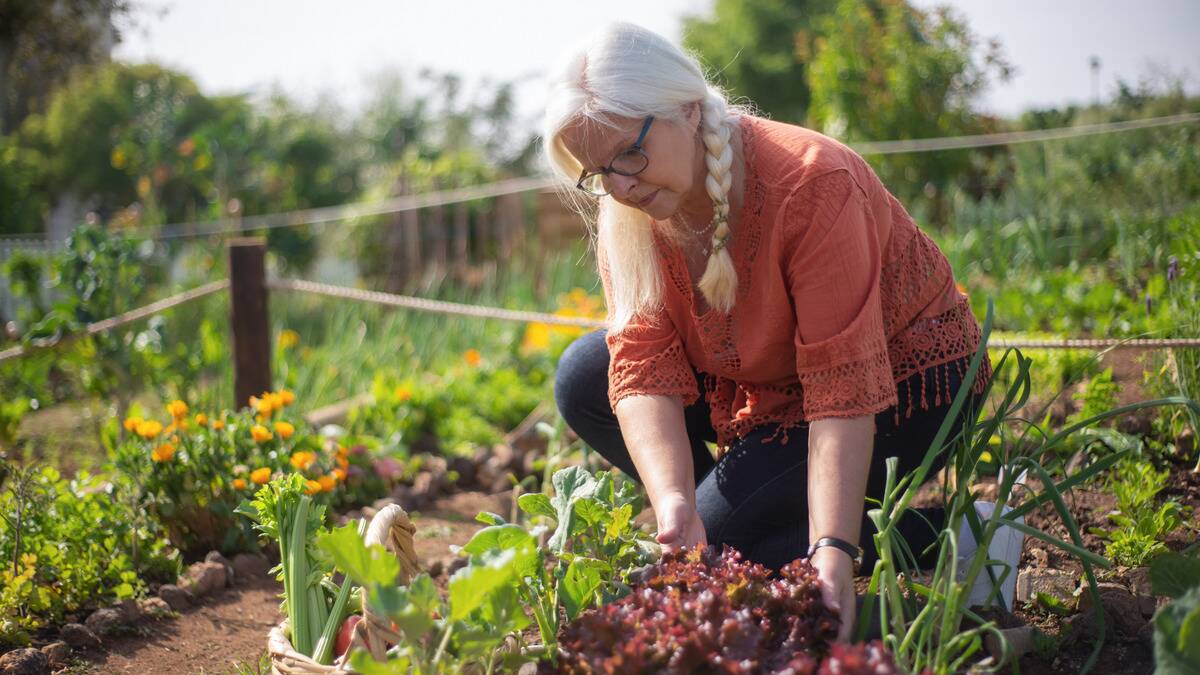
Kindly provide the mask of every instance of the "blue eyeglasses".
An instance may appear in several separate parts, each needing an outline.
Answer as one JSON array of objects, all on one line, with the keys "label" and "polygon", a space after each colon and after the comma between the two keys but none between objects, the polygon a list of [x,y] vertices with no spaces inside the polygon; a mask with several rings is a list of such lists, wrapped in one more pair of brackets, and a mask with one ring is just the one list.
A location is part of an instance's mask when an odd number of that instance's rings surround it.
[{"label": "blue eyeglasses", "polygon": [[606,196],[612,191],[606,184],[606,175],[615,174],[626,176],[634,176],[644,171],[648,164],[649,160],[642,147],[643,142],[654,119],[654,116],[648,116],[645,121],[638,137],[634,144],[620,153],[610,162],[609,166],[593,172],[583,171],[577,183],[577,188],[595,196]]}]

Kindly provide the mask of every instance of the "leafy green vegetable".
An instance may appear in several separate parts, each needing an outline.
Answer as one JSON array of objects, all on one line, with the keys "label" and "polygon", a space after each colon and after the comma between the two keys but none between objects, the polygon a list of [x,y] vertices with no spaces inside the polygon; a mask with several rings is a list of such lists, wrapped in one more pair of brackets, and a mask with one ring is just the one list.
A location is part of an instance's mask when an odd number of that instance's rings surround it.
[{"label": "leafy green vegetable", "polygon": [[1200,585],[1191,589],[1158,611],[1154,618],[1155,631],[1154,636],[1154,649],[1157,675],[1181,675],[1200,672]]}]

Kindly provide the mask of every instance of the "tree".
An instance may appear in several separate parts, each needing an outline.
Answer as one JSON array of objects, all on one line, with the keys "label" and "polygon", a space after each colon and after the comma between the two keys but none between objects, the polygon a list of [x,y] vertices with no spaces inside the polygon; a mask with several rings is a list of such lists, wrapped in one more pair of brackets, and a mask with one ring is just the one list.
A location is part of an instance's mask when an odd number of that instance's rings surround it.
[{"label": "tree", "polygon": [[[819,20],[815,52],[808,76],[812,98],[808,123],[846,142],[920,138],[963,135],[986,131],[985,121],[971,108],[993,75],[1006,79],[1011,71],[995,41],[982,53],[966,24],[947,7],[928,12],[914,8],[905,0],[839,0],[833,13]],[[873,161],[883,180],[903,198],[916,199],[923,194],[931,203],[930,220],[939,225],[947,218],[946,191],[955,178],[968,172],[972,161],[971,150],[892,155]]]},{"label": "tree", "polygon": [[129,14],[130,4],[125,0],[0,0],[0,135],[9,133],[29,114],[43,109],[54,89],[66,81],[76,66],[107,62],[112,46],[121,38],[115,22]]},{"label": "tree", "polygon": [[820,20],[832,10],[835,0],[764,0],[753,2],[738,0],[717,0],[712,18],[690,17],[684,19],[684,46],[697,54],[732,96],[749,98],[760,110],[781,121],[805,123],[811,98],[807,73]]}]

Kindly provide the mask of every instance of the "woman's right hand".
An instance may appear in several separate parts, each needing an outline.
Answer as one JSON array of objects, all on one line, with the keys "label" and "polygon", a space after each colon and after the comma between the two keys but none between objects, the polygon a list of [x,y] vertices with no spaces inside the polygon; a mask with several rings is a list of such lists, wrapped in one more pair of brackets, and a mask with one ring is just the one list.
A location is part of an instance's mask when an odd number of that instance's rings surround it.
[{"label": "woman's right hand", "polygon": [[658,531],[655,539],[667,550],[671,550],[707,544],[705,529],[695,506],[682,495],[674,494],[662,497],[654,507]]}]

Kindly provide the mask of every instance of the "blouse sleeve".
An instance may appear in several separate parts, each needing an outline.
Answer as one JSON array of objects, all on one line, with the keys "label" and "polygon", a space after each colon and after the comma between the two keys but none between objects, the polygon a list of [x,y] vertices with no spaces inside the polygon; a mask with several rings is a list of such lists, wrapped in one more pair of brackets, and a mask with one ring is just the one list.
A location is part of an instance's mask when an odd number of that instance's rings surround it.
[{"label": "blouse sleeve", "polygon": [[897,403],[897,394],[888,355],[880,298],[881,250],[867,196],[847,170],[837,170],[805,182],[793,193],[783,213],[790,243],[786,252],[787,276],[796,317],[796,368],[802,391],[805,420],[835,417],[856,417],[877,413]]},{"label": "blouse sleeve", "polygon": [[[627,397],[637,395],[680,396],[685,407],[698,400],[699,390],[696,378],[678,334],[665,310],[661,309],[652,314],[635,316],[620,332],[609,331],[605,337],[610,356],[608,375],[608,396],[611,407],[615,410],[617,403]],[[611,280],[604,255],[598,252],[598,265],[607,303],[612,306]]]}]

